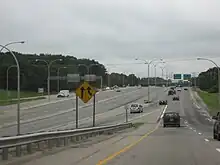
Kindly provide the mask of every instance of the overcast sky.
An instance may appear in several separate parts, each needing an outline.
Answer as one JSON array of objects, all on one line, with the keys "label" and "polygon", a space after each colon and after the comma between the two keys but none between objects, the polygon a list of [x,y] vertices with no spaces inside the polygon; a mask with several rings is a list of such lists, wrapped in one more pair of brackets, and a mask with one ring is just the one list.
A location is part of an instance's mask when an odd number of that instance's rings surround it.
[{"label": "overcast sky", "polygon": [[[110,72],[115,71],[129,73],[134,73],[140,76],[147,76],[147,65],[134,63],[140,63],[140,61],[135,61],[135,58],[147,60],[158,59],[162,58],[167,61],[164,65],[168,68],[169,73],[190,73],[203,71],[214,65],[206,61],[195,61],[196,57],[211,57],[220,65],[220,0],[116,0],[0,0],[0,44],[5,44],[12,41],[26,40],[26,43],[22,45],[10,45],[12,50],[24,53],[46,53],[72,55],[78,58],[92,58],[104,64],[123,64],[121,65],[106,65]],[[161,69],[157,66],[157,74],[161,74]],[[178,59],[191,59],[193,60],[182,61]],[[155,71],[151,69],[151,74]],[[169,62],[171,60],[175,61]]]}]

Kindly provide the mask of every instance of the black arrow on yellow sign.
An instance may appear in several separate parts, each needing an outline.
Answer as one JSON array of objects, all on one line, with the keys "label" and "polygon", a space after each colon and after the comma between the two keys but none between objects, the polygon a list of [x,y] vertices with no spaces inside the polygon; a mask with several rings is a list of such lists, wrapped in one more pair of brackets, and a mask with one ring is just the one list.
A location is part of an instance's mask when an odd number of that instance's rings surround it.
[{"label": "black arrow on yellow sign", "polygon": [[91,89],[89,86],[86,90],[84,87],[82,87],[80,88],[81,92],[81,97],[84,98],[84,91],[87,90],[89,95],[92,96]]}]

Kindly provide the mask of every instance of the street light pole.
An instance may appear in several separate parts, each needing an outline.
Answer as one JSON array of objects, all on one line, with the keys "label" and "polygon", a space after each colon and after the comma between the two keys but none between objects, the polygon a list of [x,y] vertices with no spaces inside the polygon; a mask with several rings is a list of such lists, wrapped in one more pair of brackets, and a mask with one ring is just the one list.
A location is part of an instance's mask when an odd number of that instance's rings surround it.
[{"label": "street light pole", "polygon": [[60,89],[59,85],[60,87],[59,83],[60,85],[60,78],[59,77],[60,69],[64,68],[62,69],[66,69],[68,67],[59,67],[57,73],[58,80],[57,81],[57,91],[58,93]]},{"label": "street light pole", "polygon": [[213,60],[205,58],[197,58],[197,60],[204,60],[209,61],[215,65],[217,67],[218,71],[218,97],[219,107],[220,105],[220,69],[218,65],[217,66],[217,62],[216,64]]},{"label": "street light pole", "polygon": [[8,82],[8,78],[9,70],[13,67],[18,67],[16,65],[12,65],[7,68],[6,81],[6,87],[7,95],[7,99],[8,101],[9,94],[8,85],[9,87]]},{"label": "street light pole", "polygon": [[[148,65],[148,101],[150,101],[150,64],[156,61],[158,61],[158,59],[155,59],[150,61],[138,59],[135,60],[140,60],[146,62],[144,63]],[[163,61],[163,59],[160,59],[160,61]]]},{"label": "street light pole", "polygon": [[155,88],[157,84],[156,71],[156,64],[154,64],[155,77]]},{"label": "street light pole", "polygon": [[36,59],[36,62],[40,61],[45,63],[47,66],[48,77],[47,80],[47,86],[48,90],[47,88],[48,96],[48,100],[50,103],[50,68],[52,64],[53,63],[57,61],[62,61],[62,59],[57,59],[52,61],[48,63],[46,60],[40,59]]},{"label": "street light pole", "polygon": [[[162,61],[162,63],[160,60],[160,62],[153,65],[155,70],[155,88],[157,84],[156,69],[157,64],[164,63],[166,62]],[[162,76],[163,76],[163,75],[162,74]]]},{"label": "street light pole", "polygon": [[14,53],[8,48],[2,45],[0,45],[1,48],[2,46],[2,49],[5,49],[10,52],[10,53],[13,57],[16,63],[17,69],[17,135],[21,134],[20,133],[20,68],[19,63]]}]

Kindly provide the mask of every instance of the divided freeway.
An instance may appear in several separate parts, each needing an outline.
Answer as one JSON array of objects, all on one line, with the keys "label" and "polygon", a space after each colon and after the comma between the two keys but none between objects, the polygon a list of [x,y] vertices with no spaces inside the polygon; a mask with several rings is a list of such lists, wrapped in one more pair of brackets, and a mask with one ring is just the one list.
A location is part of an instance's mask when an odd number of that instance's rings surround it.
[{"label": "divided freeway", "polygon": [[[220,165],[220,142],[212,139],[212,128],[213,122],[204,115],[201,109],[197,109],[193,103],[191,98],[190,91],[182,91],[179,93],[180,101],[172,101],[172,96],[166,96],[161,93],[160,97],[168,100],[168,105],[163,111],[172,111],[179,112],[181,116],[181,128],[171,127],[163,128],[162,122],[157,123],[157,119],[161,115],[162,111],[158,106],[151,108],[145,108],[147,114],[141,118],[134,120],[137,122],[144,122],[144,125],[132,131],[125,131],[120,134],[112,136],[102,141],[98,137],[93,139],[88,142],[76,147],[72,147],[64,151],[41,157],[30,163],[33,165],[49,164],[58,165],[69,165],[73,164],[88,165],[94,164],[101,165],[105,164],[114,165],[146,165],[144,164],[153,165],[161,164],[166,165]],[[138,95],[142,90],[141,91],[133,94]]]},{"label": "divided freeway", "polygon": [[[21,117],[21,133],[25,134],[26,133],[44,131],[49,130],[66,129],[75,128],[75,98],[74,98],[63,101],[33,108],[22,110]],[[120,123],[125,121],[125,112],[124,105],[135,101],[141,99],[143,104],[143,97],[146,97],[147,93],[147,88],[143,88],[139,89],[134,87],[135,88],[125,88],[120,91],[122,92],[110,91],[103,91],[98,93],[96,97],[96,115],[97,125],[102,125]],[[86,104],[79,100],[79,127],[87,127],[92,125],[92,101]],[[10,117],[5,116],[4,120],[0,120],[5,123],[0,127],[0,136],[8,136],[16,134],[16,116]],[[152,87],[151,92],[151,97],[155,102],[158,98],[156,97],[164,95],[164,88]],[[134,115],[130,117],[134,117]]]}]

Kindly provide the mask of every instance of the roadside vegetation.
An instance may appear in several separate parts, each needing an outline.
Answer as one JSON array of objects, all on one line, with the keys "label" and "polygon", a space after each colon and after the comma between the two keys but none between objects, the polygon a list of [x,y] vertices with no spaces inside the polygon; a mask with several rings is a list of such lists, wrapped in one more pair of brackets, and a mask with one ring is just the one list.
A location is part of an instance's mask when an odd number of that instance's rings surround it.
[{"label": "roadside vegetation", "polygon": [[[17,103],[17,91],[9,91],[9,96],[7,96],[7,91],[3,90],[0,90],[0,106],[15,104]],[[43,95],[35,92],[20,92],[21,103],[22,102],[32,101],[35,100],[44,99],[47,97],[41,96]],[[27,98],[29,97],[38,97],[36,98]]]},{"label": "roadside vegetation", "polygon": [[[7,97],[7,91],[5,90],[0,90],[0,100],[15,99],[17,98],[17,91],[9,91],[9,97]],[[28,92],[26,91],[22,92],[21,90],[20,95],[21,98],[34,97],[41,96],[43,95],[35,92]]]},{"label": "roadside vegetation", "polygon": [[220,110],[220,108],[218,102],[218,97],[217,93],[211,93],[204,91],[199,90],[198,93],[200,97],[201,97],[204,102],[208,107],[211,115],[216,114],[216,112]]},{"label": "roadside vegetation", "polygon": [[[3,106],[15,104],[17,103],[17,100],[0,100],[0,106]],[[21,98],[20,102],[22,103],[23,102],[27,102],[37,100],[46,99],[46,97],[40,96],[36,98],[27,98],[23,99]]]}]

